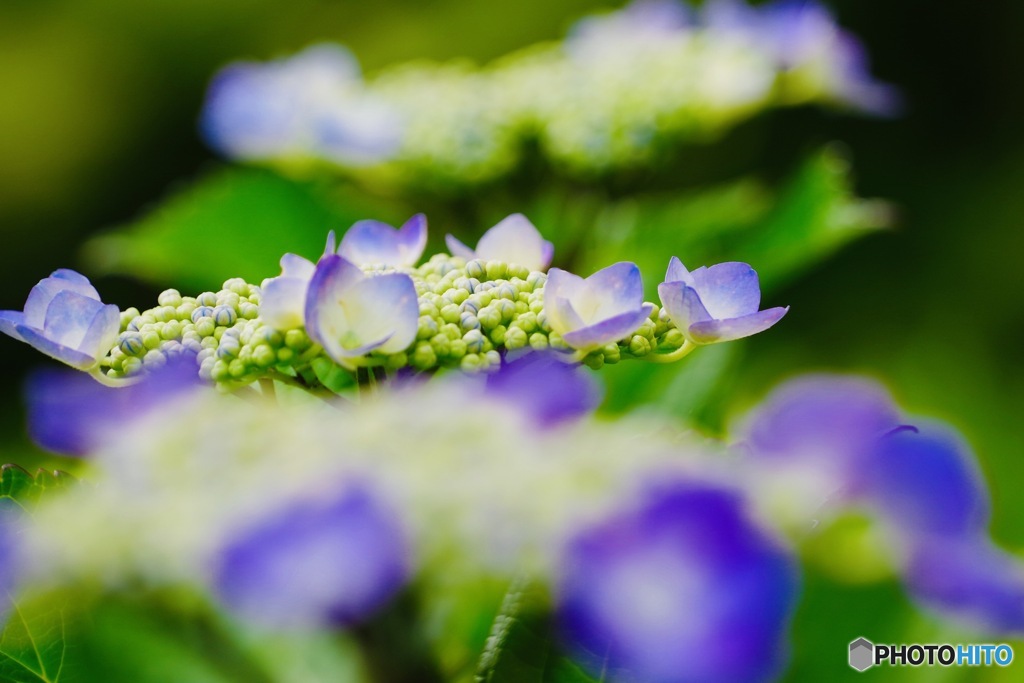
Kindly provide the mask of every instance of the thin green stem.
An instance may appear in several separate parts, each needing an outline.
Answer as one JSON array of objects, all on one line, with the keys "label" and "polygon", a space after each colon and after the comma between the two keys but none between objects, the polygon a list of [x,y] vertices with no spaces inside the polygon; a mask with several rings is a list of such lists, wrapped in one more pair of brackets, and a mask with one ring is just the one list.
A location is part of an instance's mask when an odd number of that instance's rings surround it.
[{"label": "thin green stem", "polygon": [[679,349],[668,353],[662,354],[653,353],[639,358],[650,362],[663,363],[671,363],[680,360],[695,350],[699,346],[687,339]]},{"label": "thin green stem", "polygon": [[129,378],[113,378],[109,377],[103,373],[98,365],[89,371],[90,376],[100,383],[108,387],[121,388],[129,386],[138,382],[139,378],[135,377]]}]

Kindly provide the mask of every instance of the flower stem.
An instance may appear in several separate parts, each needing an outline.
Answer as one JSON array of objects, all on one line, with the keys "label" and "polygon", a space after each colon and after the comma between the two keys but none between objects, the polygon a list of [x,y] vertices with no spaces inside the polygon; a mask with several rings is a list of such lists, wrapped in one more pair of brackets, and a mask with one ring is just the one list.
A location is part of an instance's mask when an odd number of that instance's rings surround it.
[{"label": "flower stem", "polygon": [[113,378],[109,377],[103,373],[98,365],[89,371],[90,376],[100,383],[108,387],[121,388],[129,386],[138,382],[139,378],[135,377],[127,378]]},{"label": "flower stem", "polygon": [[671,363],[682,359],[696,349],[698,345],[693,343],[689,340],[685,340],[684,344],[678,349],[669,353],[661,354],[654,353],[641,357],[641,359],[658,363]]}]

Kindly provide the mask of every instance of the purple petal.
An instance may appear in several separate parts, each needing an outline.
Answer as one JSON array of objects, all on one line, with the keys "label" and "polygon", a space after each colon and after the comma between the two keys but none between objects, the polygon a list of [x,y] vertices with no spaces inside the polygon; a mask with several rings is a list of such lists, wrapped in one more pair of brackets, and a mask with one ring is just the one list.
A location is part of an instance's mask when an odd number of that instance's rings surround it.
[{"label": "purple petal", "polygon": [[26,326],[19,326],[15,329],[24,341],[43,353],[51,357],[78,369],[85,370],[89,369],[97,364],[100,359],[96,357],[53,341],[40,330]]},{"label": "purple petal", "polygon": [[928,607],[987,631],[998,634],[1018,634],[1024,631],[1024,570],[1019,559],[996,547],[987,539],[978,537],[956,541],[934,538],[913,548],[904,575],[910,594]]},{"label": "purple petal", "polygon": [[95,317],[104,309],[104,305],[98,300],[65,290],[55,295],[46,311],[43,331],[47,337],[57,343],[74,348],[78,348]]},{"label": "purple petal", "polygon": [[335,230],[330,230],[327,237],[324,251],[323,256],[335,254],[337,250],[336,245],[337,244]]},{"label": "purple petal", "polygon": [[365,220],[355,223],[345,234],[338,249],[338,254],[354,263],[362,265],[380,264],[399,267],[413,266],[419,259],[426,245],[427,235],[426,217],[422,214],[413,215],[400,230],[379,221]]},{"label": "purple petal", "polygon": [[742,431],[753,457],[786,460],[805,460],[825,462],[847,462],[850,469],[857,470],[879,438],[901,424],[901,417],[886,390],[880,384],[860,378],[831,375],[811,375],[788,381],[773,391],[749,416],[745,427]]},{"label": "purple petal", "polygon": [[446,244],[452,256],[460,257],[468,261],[477,258],[474,250],[470,248],[452,235],[448,234],[446,237]]},{"label": "purple petal", "polygon": [[324,504],[307,501],[297,502],[282,510],[269,511],[265,517],[242,531],[222,549],[215,561],[213,581],[216,592],[225,605],[243,619],[274,628],[288,629],[348,625],[362,620],[384,604],[407,580],[410,567],[409,554],[401,526],[392,512],[363,489],[350,489],[335,499]]},{"label": "purple petal", "polygon": [[863,471],[865,494],[895,527],[910,533],[930,533],[951,538],[982,533],[988,525],[990,508],[987,491],[974,457],[960,436],[943,425],[927,424],[915,429],[898,430],[880,439]]},{"label": "purple petal", "polygon": [[116,344],[120,326],[120,311],[116,305],[106,305],[96,314],[78,346],[79,350],[93,355],[98,358],[104,357]]},{"label": "purple petal", "polygon": [[563,335],[581,327],[585,324],[573,307],[572,301],[579,298],[580,293],[584,290],[584,280],[578,276],[558,268],[553,268],[549,271],[544,290],[546,314],[550,325],[554,331]]},{"label": "purple petal", "polygon": [[773,326],[788,312],[789,307],[776,307],[738,318],[721,320],[709,320],[692,323],[689,328],[684,334],[698,344],[705,344],[735,340],[756,334]]},{"label": "purple petal", "polygon": [[692,287],[693,285],[693,279],[690,273],[678,258],[674,256],[671,257],[664,281],[665,283],[674,282],[683,282]]},{"label": "purple petal", "polygon": [[280,277],[295,278],[303,279],[307,281],[311,278],[315,269],[315,264],[303,257],[290,253],[286,253],[280,260],[280,264],[282,272]]},{"label": "purple petal", "polygon": [[688,338],[690,326],[697,322],[707,321],[712,318],[703,305],[699,296],[696,291],[682,281],[665,281],[658,286],[659,297],[663,307],[672,323]]},{"label": "purple petal", "polygon": [[712,318],[719,319],[737,318],[757,312],[760,302],[760,290],[757,274],[748,264],[739,262],[727,262],[714,265],[706,269],[700,269],[693,274],[694,282],[693,286],[697,291],[704,306]]},{"label": "purple petal", "polygon": [[30,377],[26,388],[29,433],[35,442],[45,449],[63,454],[81,456],[92,452],[129,420],[137,419],[165,403],[202,386],[199,380],[195,355],[187,353],[169,358],[167,363],[155,369],[145,370],[139,382],[122,388],[105,387],[83,373],[58,370],[42,370]]},{"label": "purple petal", "polygon": [[653,309],[653,304],[644,304],[640,309],[623,313],[595,324],[563,334],[563,340],[573,348],[584,350],[599,348],[609,343],[615,342],[630,335],[640,327]]},{"label": "purple petal", "polygon": [[17,331],[17,327],[25,325],[25,321],[24,314],[19,311],[4,310],[6,311],[0,311],[0,331],[21,341],[24,341]]},{"label": "purple petal", "polygon": [[475,250],[477,258],[513,263],[523,266],[533,271],[542,271],[549,265],[554,246],[549,242],[545,241],[537,229],[524,215],[518,213],[510,215],[488,230],[480,239]]},{"label": "purple petal", "polygon": [[575,309],[586,322],[595,323],[628,312],[637,310],[643,302],[643,283],[639,268],[633,262],[620,262],[597,271],[585,280],[584,295],[571,300]]},{"label": "purple petal", "polygon": [[54,297],[61,292],[66,291],[76,293],[83,297],[100,301],[99,294],[86,278],[78,273],[67,269],[59,269],[49,277],[42,280],[31,290],[26,302],[24,310],[25,316],[25,324],[32,327],[43,329],[47,310]]},{"label": "purple petal", "polygon": [[786,632],[797,598],[798,580],[795,562],[776,540],[764,533],[750,518],[738,494],[704,484],[676,482],[646,497],[642,507],[620,512],[606,522],[581,532],[568,546],[557,590],[558,614],[572,651],[594,673],[607,668],[612,680],[663,681],[769,681],[779,674],[787,658]]},{"label": "purple petal", "polygon": [[309,285],[309,279],[281,276],[267,281],[262,289],[262,296],[259,306],[259,315],[266,324],[278,330],[288,330],[304,326],[304,315],[307,292]]},{"label": "purple petal", "polygon": [[407,274],[389,273],[368,278],[355,285],[346,301],[346,306],[360,338],[372,344],[377,339],[381,340],[378,350],[383,353],[397,353],[409,347],[416,338],[419,318],[419,304],[414,282]]},{"label": "purple petal", "polygon": [[571,421],[590,413],[599,405],[602,393],[599,385],[593,377],[579,366],[568,362],[553,352],[530,352],[511,360],[506,359],[498,372],[488,375],[486,382],[487,393],[526,411],[539,426],[551,427]]}]

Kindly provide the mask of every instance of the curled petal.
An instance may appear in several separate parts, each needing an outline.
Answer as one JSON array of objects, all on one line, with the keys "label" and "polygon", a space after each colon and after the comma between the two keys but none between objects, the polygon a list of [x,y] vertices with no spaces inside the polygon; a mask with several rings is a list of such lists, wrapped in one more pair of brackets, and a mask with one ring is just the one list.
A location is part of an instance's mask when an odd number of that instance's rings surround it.
[{"label": "curled petal", "polygon": [[730,341],[753,335],[768,329],[778,322],[788,311],[790,307],[776,307],[741,317],[732,319],[702,321],[693,323],[683,334],[696,343],[703,344]]},{"label": "curled petal", "polygon": [[760,288],[757,274],[748,264],[739,262],[726,262],[693,272],[695,288],[701,296],[702,303],[713,318],[722,319],[737,318],[757,311],[760,303]]},{"label": "curled petal", "polygon": [[548,267],[553,253],[553,243],[544,240],[538,230],[524,215],[518,213],[510,215],[488,230],[478,242],[475,252],[476,258],[513,263],[523,266],[533,271],[542,271]]},{"label": "curled petal", "polygon": [[18,326],[17,331],[21,339],[43,353],[70,366],[83,370],[87,370],[96,365],[99,359],[92,355],[57,343],[45,336],[43,332],[35,328],[24,326]]},{"label": "curled petal", "polygon": [[672,256],[667,269],[664,282],[683,282],[693,287],[693,279],[690,273],[682,263],[678,257]]},{"label": "curled petal", "polygon": [[[281,277],[296,278],[303,279],[307,281],[311,278],[315,269],[315,265],[307,259],[295,254],[287,253],[280,259],[280,265],[282,270]],[[328,239],[328,245],[331,245],[333,238],[333,230]]]},{"label": "curled petal", "polygon": [[40,282],[31,290],[24,308],[25,319],[24,323],[30,327],[43,328],[47,311],[53,299],[60,293],[65,291],[77,293],[83,297],[99,301],[101,297],[85,276],[68,269],[59,269]]},{"label": "curled petal", "polygon": [[690,326],[695,323],[712,320],[696,291],[682,281],[662,282],[658,287],[658,291],[663,307],[673,324],[688,338]]},{"label": "curled petal", "polygon": [[649,316],[653,309],[653,304],[645,304],[638,310],[625,312],[591,325],[563,334],[563,340],[574,348],[582,350],[592,350],[627,337],[637,330]]},{"label": "curled petal", "polygon": [[591,323],[636,310],[643,301],[643,283],[640,271],[636,264],[629,262],[619,262],[598,271],[585,280],[586,287],[578,299],[573,301],[573,305],[577,312],[586,322]]},{"label": "curled petal", "polygon": [[424,214],[417,214],[411,218],[398,230],[382,222],[371,220],[358,221],[345,234],[338,249],[339,255],[354,263],[362,265],[380,264],[398,267],[411,267],[420,259],[427,242],[427,222]]},{"label": "curled petal", "polygon": [[19,311],[4,310],[0,312],[0,331],[21,341],[24,341],[17,330],[18,327],[25,326],[25,317],[23,313]]}]

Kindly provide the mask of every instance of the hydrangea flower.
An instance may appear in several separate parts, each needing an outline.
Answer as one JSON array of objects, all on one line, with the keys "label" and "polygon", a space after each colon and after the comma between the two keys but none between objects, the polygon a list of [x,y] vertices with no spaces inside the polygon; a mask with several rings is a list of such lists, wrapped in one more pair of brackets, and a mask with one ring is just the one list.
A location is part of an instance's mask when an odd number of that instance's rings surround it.
[{"label": "hydrangea flower", "polygon": [[677,257],[672,257],[664,282],[657,287],[664,309],[672,321],[691,344],[707,344],[734,340],[752,335],[770,328],[788,312],[788,307],[778,307],[759,311],[760,289],[757,274],[747,263],[727,262],[689,272]]},{"label": "hydrangea flower", "polygon": [[306,331],[311,339],[322,346],[327,354],[339,364],[347,365],[350,360],[375,350],[384,353],[395,353],[405,350],[417,337],[419,307],[415,284],[408,275],[397,273],[367,275],[357,266],[338,255],[327,255],[320,260],[310,281],[305,310]]},{"label": "hydrangea flower", "polygon": [[609,671],[611,679],[664,683],[774,680],[787,660],[786,632],[798,593],[798,576],[794,560],[782,545],[752,521],[738,493],[705,484],[677,482],[647,497],[643,504],[580,533],[568,546],[556,595],[560,619],[573,652],[594,671]]},{"label": "hydrangea flower", "polygon": [[273,628],[303,628],[347,625],[360,621],[378,608],[404,584],[410,572],[410,557],[401,525],[389,509],[363,488],[346,487],[342,494],[329,501],[302,501],[282,510],[274,510],[230,539],[219,552],[215,562],[213,582],[216,593],[228,608],[244,619]]},{"label": "hydrangea flower", "polygon": [[94,368],[113,346],[119,333],[120,312],[117,306],[103,304],[98,293],[86,277],[72,270],[59,269],[33,287],[28,297],[23,311],[0,311],[0,331],[29,344],[44,353],[71,366],[84,370]]},{"label": "hydrangea flower", "polygon": [[[311,261],[295,254],[287,253],[280,260],[282,271],[280,276],[265,280],[262,284],[262,296],[259,307],[260,316],[269,326],[282,330],[298,328],[303,326],[308,288],[316,267]],[[335,253],[335,235],[332,230],[328,235],[324,255]]]},{"label": "hydrangea flower", "polygon": [[582,351],[596,349],[627,336],[637,329],[653,310],[653,304],[643,303],[643,283],[639,269],[633,262],[619,262],[598,271],[585,279],[558,268],[550,269],[545,289],[545,309],[550,326],[569,346]]},{"label": "hydrangea flower", "polygon": [[413,267],[422,255],[427,243],[427,220],[423,214],[417,214],[409,219],[399,230],[389,225],[376,220],[362,220],[355,223],[344,235],[338,248],[338,254],[353,263],[360,265],[380,265],[396,267]]},{"label": "hydrangea flower", "polygon": [[467,259],[496,260],[505,263],[517,264],[533,271],[544,271],[550,264],[553,254],[553,244],[545,240],[537,229],[524,215],[517,213],[507,217],[488,230],[479,240],[475,249],[470,248],[450,234],[446,238],[446,243],[452,255]]},{"label": "hydrangea flower", "polygon": [[393,154],[401,140],[403,129],[399,115],[383,101],[366,93],[356,60],[349,51],[339,46],[325,44],[312,46],[292,57],[265,64],[237,63],[222,70],[212,82],[202,116],[202,130],[210,145],[230,157],[255,160],[317,156],[352,165],[376,162]]},{"label": "hydrangea flower", "polygon": [[[876,384],[859,379],[822,376],[791,381],[772,393],[748,423],[746,444],[750,457],[743,465],[753,467],[750,493],[762,496],[780,480],[788,485],[783,498],[810,497],[833,511],[852,508],[867,511],[886,532],[908,591],[928,607],[1000,632],[1017,631],[1024,627],[1024,563],[992,545],[987,529],[990,516],[990,499],[974,457],[959,435],[944,425],[917,421],[919,426],[907,426],[885,391]],[[799,496],[793,496],[793,482],[798,482]]]}]

